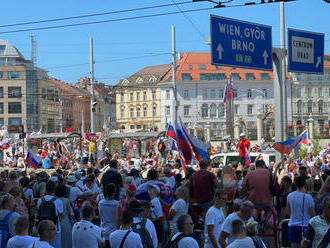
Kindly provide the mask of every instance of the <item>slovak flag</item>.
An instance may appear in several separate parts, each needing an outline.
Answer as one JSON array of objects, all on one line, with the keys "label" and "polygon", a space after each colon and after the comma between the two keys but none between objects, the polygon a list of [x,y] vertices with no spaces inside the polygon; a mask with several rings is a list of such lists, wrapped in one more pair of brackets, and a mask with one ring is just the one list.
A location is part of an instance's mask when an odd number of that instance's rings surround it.
[{"label": "slovak flag", "polygon": [[282,142],[276,142],[272,145],[274,149],[282,154],[289,154],[291,151],[293,149],[298,145],[302,143],[304,144],[308,144],[307,131],[304,131],[298,136],[287,140]]},{"label": "slovak flag", "polygon": [[184,161],[185,164],[191,164],[192,158],[192,152],[189,144],[185,137],[185,136],[182,131],[181,128],[177,122],[176,124],[176,128],[177,140],[179,152]]},{"label": "slovak flag", "polygon": [[39,165],[37,157],[33,151],[32,149],[29,149],[27,154],[26,161],[29,165],[35,169],[39,168],[38,167],[38,163]]},{"label": "slovak flag", "polygon": [[245,148],[245,154],[244,152],[245,157],[245,161],[246,165],[250,165],[252,162],[249,154],[247,148]]},{"label": "slovak flag", "polygon": [[170,124],[169,123],[166,135],[170,137],[174,140],[177,141],[177,137],[175,133],[175,131],[172,125]]},{"label": "slovak flag", "polygon": [[320,154],[324,159],[328,154],[328,150],[327,149],[323,149],[320,153]]},{"label": "slovak flag", "polygon": [[234,97],[234,93],[233,82],[230,78],[226,83],[224,91],[223,103],[227,103],[225,102],[232,100]]}]

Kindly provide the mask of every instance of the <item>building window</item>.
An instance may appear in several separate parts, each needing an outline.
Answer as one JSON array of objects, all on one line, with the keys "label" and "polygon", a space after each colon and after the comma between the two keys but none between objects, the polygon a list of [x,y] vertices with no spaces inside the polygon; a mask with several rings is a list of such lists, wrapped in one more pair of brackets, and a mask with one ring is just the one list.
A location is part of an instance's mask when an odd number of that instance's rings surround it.
[{"label": "building window", "polygon": [[3,98],[3,87],[0,87],[0,98]]},{"label": "building window", "polygon": [[136,95],[136,100],[139,101],[140,101],[140,92],[137,92]]},{"label": "building window", "polygon": [[6,48],[6,45],[0,45],[0,55],[4,55],[4,52]]},{"label": "building window", "polygon": [[124,102],[124,93],[121,93],[121,102]]},{"label": "building window", "polygon": [[238,73],[232,73],[230,76],[231,79],[234,80],[240,80],[240,77]]},{"label": "building window", "polygon": [[137,118],[140,118],[140,107],[137,107],[137,116],[136,114]]},{"label": "building window", "polygon": [[221,102],[218,106],[218,117],[222,117],[225,116],[225,105],[222,103]]},{"label": "building window", "polygon": [[260,76],[261,76],[261,80],[270,80],[269,74],[267,73],[261,73]]},{"label": "building window", "polygon": [[322,97],[323,95],[323,89],[322,88],[318,88],[318,97]]},{"label": "building window", "polygon": [[216,89],[211,89],[211,94],[210,92],[211,99],[215,99],[216,97]]},{"label": "building window", "polygon": [[262,89],[263,94],[263,98],[266,99],[267,99],[268,95],[268,93],[267,89]]},{"label": "building window", "polygon": [[203,104],[202,107],[202,117],[208,117],[208,105],[207,104]]},{"label": "building window", "polygon": [[208,90],[207,89],[203,89],[203,94],[202,92],[203,96],[202,94],[204,100],[208,98]]},{"label": "building window", "polygon": [[7,73],[8,75],[8,79],[21,79],[21,72],[13,71],[11,71]]},{"label": "building window", "polygon": [[245,73],[245,79],[248,80],[255,80],[255,77],[253,73]]},{"label": "building window", "polygon": [[218,73],[217,75],[217,79],[220,80],[225,80],[226,79],[226,75],[223,73]]},{"label": "building window", "polygon": [[235,114],[239,114],[239,105],[237,104],[234,105],[235,110]]},{"label": "building window", "polygon": [[4,104],[2,103],[0,103],[0,114],[3,114],[4,112]]},{"label": "building window", "polygon": [[189,73],[183,73],[181,74],[182,78],[182,81],[188,81],[192,80],[191,74]]},{"label": "building window", "polygon": [[124,109],[121,109],[120,112],[120,116],[122,120],[124,117]]},{"label": "building window", "polygon": [[134,108],[130,108],[130,118],[134,118]]},{"label": "building window", "polygon": [[169,117],[171,113],[170,108],[170,106],[165,106],[165,116],[168,117]]},{"label": "building window", "polygon": [[170,90],[166,90],[166,99],[169,100],[170,100]]},{"label": "building window", "polygon": [[8,125],[21,125],[22,123],[22,119],[20,118],[8,118]]},{"label": "building window", "polygon": [[312,88],[307,88],[307,97],[310,98],[312,97]]},{"label": "building window", "polygon": [[42,92],[41,92],[43,100],[44,98],[45,100],[47,96],[46,89],[45,88],[42,88]]},{"label": "building window", "polygon": [[9,102],[8,105],[8,113],[11,114],[21,113],[21,103],[19,102]]},{"label": "building window", "polygon": [[247,104],[247,113],[248,115],[252,115],[253,113],[253,105],[249,104],[248,106]]},{"label": "building window", "polygon": [[224,90],[223,89],[219,89],[219,98],[222,99],[223,99],[224,95]]},{"label": "building window", "polygon": [[152,100],[155,100],[156,98],[156,91],[154,90],[152,90]]},{"label": "building window", "polygon": [[318,111],[319,113],[323,113],[323,103],[321,100],[318,104]]},{"label": "building window", "polygon": [[301,98],[302,94],[300,93],[302,92],[300,87],[296,89],[296,96],[297,98]]},{"label": "building window", "polygon": [[247,89],[247,98],[252,98],[252,90],[251,89]]},{"label": "building window", "polygon": [[200,80],[208,80],[208,74],[202,73],[200,75]]},{"label": "building window", "polygon": [[185,100],[189,99],[189,90],[185,89],[184,92],[184,98]]},{"label": "building window", "polygon": [[134,125],[130,125],[130,129],[134,129],[136,127]]},{"label": "building window", "polygon": [[143,110],[143,116],[146,117],[147,117],[147,107],[144,107]]},{"label": "building window", "polygon": [[147,93],[145,92],[143,92],[143,101],[146,101],[147,99]]},{"label": "building window", "polygon": [[132,103],[133,99],[134,93],[130,93],[130,100]]},{"label": "building window", "polygon": [[206,70],[206,65],[204,64],[199,64],[198,66],[199,70]]},{"label": "building window", "polygon": [[156,106],[153,106],[153,112],[152,110],[153,116],[156,116]]},{"label": "building window", "polygon": [[0,128],[3,129],[4,123],[4,118],[0,118]]},{"label": "building window", "polygon": [[8,87],[8,98],[20,98],[22,96],[21,93],[21,87]]},{"label": "building window", "polygon": [[193,65],[192,64],[188,64],[188,68],[189,70],[193,70]]},{"label": "building window", "polygon": [[302,103],[303,102],[299,101],[297,103],[297,113],[302,113]]},{"label": "building window", "polygon": [[0,78],[3,78],[3,73],[4,72],[0,71]]},{"label": "building window", "polygon": [[217,109],[216,104],[212,103],[214,104],[211,104],[210,109],[210,118],[215,118],[216,116]]},{"label": "building window", "polygon": [[190,115],[190,106],[184,106],[184,116],[187,117]]},{"label": "building window", "polygon": [[309,101],[307,107],[307,113],[310,113],[308,114],[312,113],[313,109],[313,108],[312,104],[313,105],[312,101]]}]

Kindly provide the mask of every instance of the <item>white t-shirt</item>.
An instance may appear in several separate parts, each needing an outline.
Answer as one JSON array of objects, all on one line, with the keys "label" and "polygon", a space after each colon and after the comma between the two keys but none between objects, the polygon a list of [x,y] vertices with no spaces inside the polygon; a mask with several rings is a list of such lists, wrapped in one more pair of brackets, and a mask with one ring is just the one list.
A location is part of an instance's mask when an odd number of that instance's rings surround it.
[{"label": "white t-shirt", "polygon": [[70,190],[69,195],[69,199],[72,205],[73,203],[74,205],[74,201],[76,201],[78,197],[79,196],[83,193],[81,191],[78,187],[74,186],[76,187],[72,187],[68,185],[66,185]]},{"label": "white t-shirt", "polygon": [[228,248],[255,248],[255,246],[252,239],[250,237],[246,237],[246,238],[234,240],[231,244],[226,247]]},{"label": "white t-shirt", "polygon": [[222,226],[221,231],[223,231],[229,234],[229,235],[226,241],[228,245],[229,244],[232,243],[234,240],[233,236],[231,234],[231,225],[232,221],[236,220],[240,220],[244,222],[244,223],[248,223],[253,221],[254,219],[252,217],[248,220],[247,221],[243,221],[237,214],[238,213],[234,212],[226,217],[225,221],[224,221]]},{"label": "white t-shirt", "polygon": [[99,216],[101,220],[101,227],[103,228],[104,232],[105,239],[108,239],[110,234],[117,229],[116,214],[118,203],[118,201],[114,200],[101,200],[98,205],[99,212]]},{"label": "white t-shirt", "polygon": [[29,245],[28,248],[55,248],[49,244],[49,243],[45,241],[40,241],[38,240],[34,242]]},{"label": "white t-shirt", "polygon": [[15,236],[9,239],[7,244],[7,248],[26,248],[35,241],[39,240],[38,239],[37,237],[33,237],[28,235],[26,236]]},{"label": "white t-shirt", "polygon": [[[124,242],[123,247],[124,248],[143,248],[142,242],[139,234],[135,233],[136,232],[131,231],[127,236]],[[109,238],[111,246],[111,248],[119,248],[122,241],[127,232],[127,230],[117,230],[112,233],[111,233]]]},{"label": "white t-shirt", "polygon": [[72,232],[73,248],[87,248],[98,247],[98,243],[104,243],[105,241],[102,228],[99,227],[88,221],[84,220],[81,221],[74,224]]},{"label": "white t-shirt", "polygon": [[219,235],[221,231],[222,226],[223,222],[224,224],[225,218],[222,208],[219,209],[213,206],[207,211],[205,219],[204,231],[205,237],[205,243],[204,248],[213,248],[213,246],[210,239],[209,240],[208,231],[208,227],[209,225],[213,225],[214,227],[213,233],[217,242],[217,246],[220,247],[220,244],[218,240]]},{"label": "white t-shirt", "polygon": [[[156,231],[154,225],[151,221],[152,220],[146,219],[146,223],[145,227],[148,231],[149,232],[150,236],[153,241],[154,248],[157,248],[158,246],[158,239]],[[133,223],[141,223],[142,221],[142,219],[138,217],[134,217],[133,219]],[[137,227],[138,228],[139,228],[138,224]]]},{"label": "white t-shirt", "polygon": [[[57,228],[57,233],[60,233],[61,231],[61,226],[59,218],[59,215],[63,213],[63,204],[61,200],[60,199],[56,199],[54,202],[56,211],[56,214],[58,217],[57,225],[56,230]],[[48,201],[54,198],[54,196],[50,195],[45,195],[44,197],[46,201]],[[42,201],[42,199],[41,197],[38,201],[38,208],[39,208]]]},{"label": "white t-shirt", "polygon": [[287,203],[290,205],[291,213],[290,219],[288,225],[291,226],[308,226],[308,223],[310,219],[309,209],[314,206],[314,202],[312,196],[309,194],[304,193],[296,191],[295,191],[288,194],[287,199]]},{"label": "white t-shirt", "polygon": [[163,216],[162,206],[161,205],[160,201],[158,197],[156,197],[150,201],[153,206],[152,210],[151,211],[151,217],[154,218],[159,218]]},{"label": "white t-shirt", "polygon": [[[185,237],[181,239],[178,243],[178,248],[199,248],[199,246],[197,242],[194,238],[190,237]],[[174,241],[174,239],[179,235],[183,233],[181,232],[176,233],[174,236],[173,236],[171,240]]]},{"label": "white t-shirt", "polygon": [[188,213],[188,206],[186,202],[182,199],[181,198],[177,200],[176,200],[171,207],[170,210],[174,210],[175,212],[175,213],[173,217],[171,221],[170,219],[170,229],[172,230],[176,228],[177,226],[177,220],[180,216]]}]

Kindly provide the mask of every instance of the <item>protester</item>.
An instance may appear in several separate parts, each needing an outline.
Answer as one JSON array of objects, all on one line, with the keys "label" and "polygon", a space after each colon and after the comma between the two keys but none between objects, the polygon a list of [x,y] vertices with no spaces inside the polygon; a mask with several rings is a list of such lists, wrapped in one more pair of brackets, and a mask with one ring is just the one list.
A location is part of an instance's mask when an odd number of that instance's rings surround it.
[{"label": "protester", "polygon": [[245,133],[241,133],[240,136],[240,140],[238,144],[240,160],[241,164],[244,165],[246,164],[247,155],[250,153],[250,142],[246,137]]},{"label": "protester", "polygon": [[240,247],[249,248],[255,248],[255,246],[251,238],[247,236],[246,229],[243,221],[238,219],[234,220],[233,220],[231,224],[231,236],[233,237],[234,241],[227,246],[223,246],[225,247],[230,248],[242,248]]},{"label": "protester", "polygon": [[15,236],[10,239],[9,240],[7,244],[7,248],[25,248],[29,247],[32,243],[38,240],[38,238],[36,237],[29,236],[29,221],[28,217],[19,217],[16,222],[15,225],[15,230],[16,236]]},{"label": "protester", "polygon": [[115,199],[118,200],[119,200],[119,189],[121,186],[123,182],[121,175],[117,172],[118,164],[117,160],[113,159],[114,160],[111,160],[109,164],[110,168],[103,174],[102,180],[103,188],[105,188],[107,184],[111,183],[115,184],[117,189],[116,192]]},{"label": "protester", "polygon": [[51,241],[55,238],[56,234],[56,228],[53,222],[49,220],[43,220],[38,224],[38,228],[39,240],[37,240],[32,243],[27,247],[30,248],[53,248],[55,247],[51,245]]}]

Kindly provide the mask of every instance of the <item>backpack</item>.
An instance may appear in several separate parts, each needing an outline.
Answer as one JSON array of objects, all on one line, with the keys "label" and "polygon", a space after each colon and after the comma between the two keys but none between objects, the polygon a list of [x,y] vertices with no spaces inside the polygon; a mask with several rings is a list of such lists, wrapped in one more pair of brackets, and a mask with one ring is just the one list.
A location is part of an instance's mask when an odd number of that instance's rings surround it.
[{"label": "backpack", "polygon": [[9,225],[8,223],[9,219],[14,212],[11,212],[7,213],[3,220],[0,221],[0,225],[1,239],[1,248],[7,248],[7,244],[8,240],[13,236],[9,233]]},{"label": "backpack", "polygon": [[54,201],[57,199],[55,197],[48,201],[47,202],[43,196],[41,199],[41,203],[39,209],[39,222],[43,220],[49,220],[53,221],[53,222],[56,226],[58,221],[58,217],[56,214],[56,209]]},{"label": "backpack", "polygon": [[178,244],[181,239],[185,237],[186,237],[188,236],[183,233],[182,233],[178,235],[174,240],[170,241],[166,244],[165,248],[178,248]]},{"label": "backpack", "polygon": [[[144,248],[153,248],[153,241],[148,230],[146,228],[146,224],[147,220],[146,218],[142,218],[142,222],[138,223],[133,223],[131,226],[131,227],[134,232],[139,234]],[[140,226],[138,229],[137,226]]]}]

